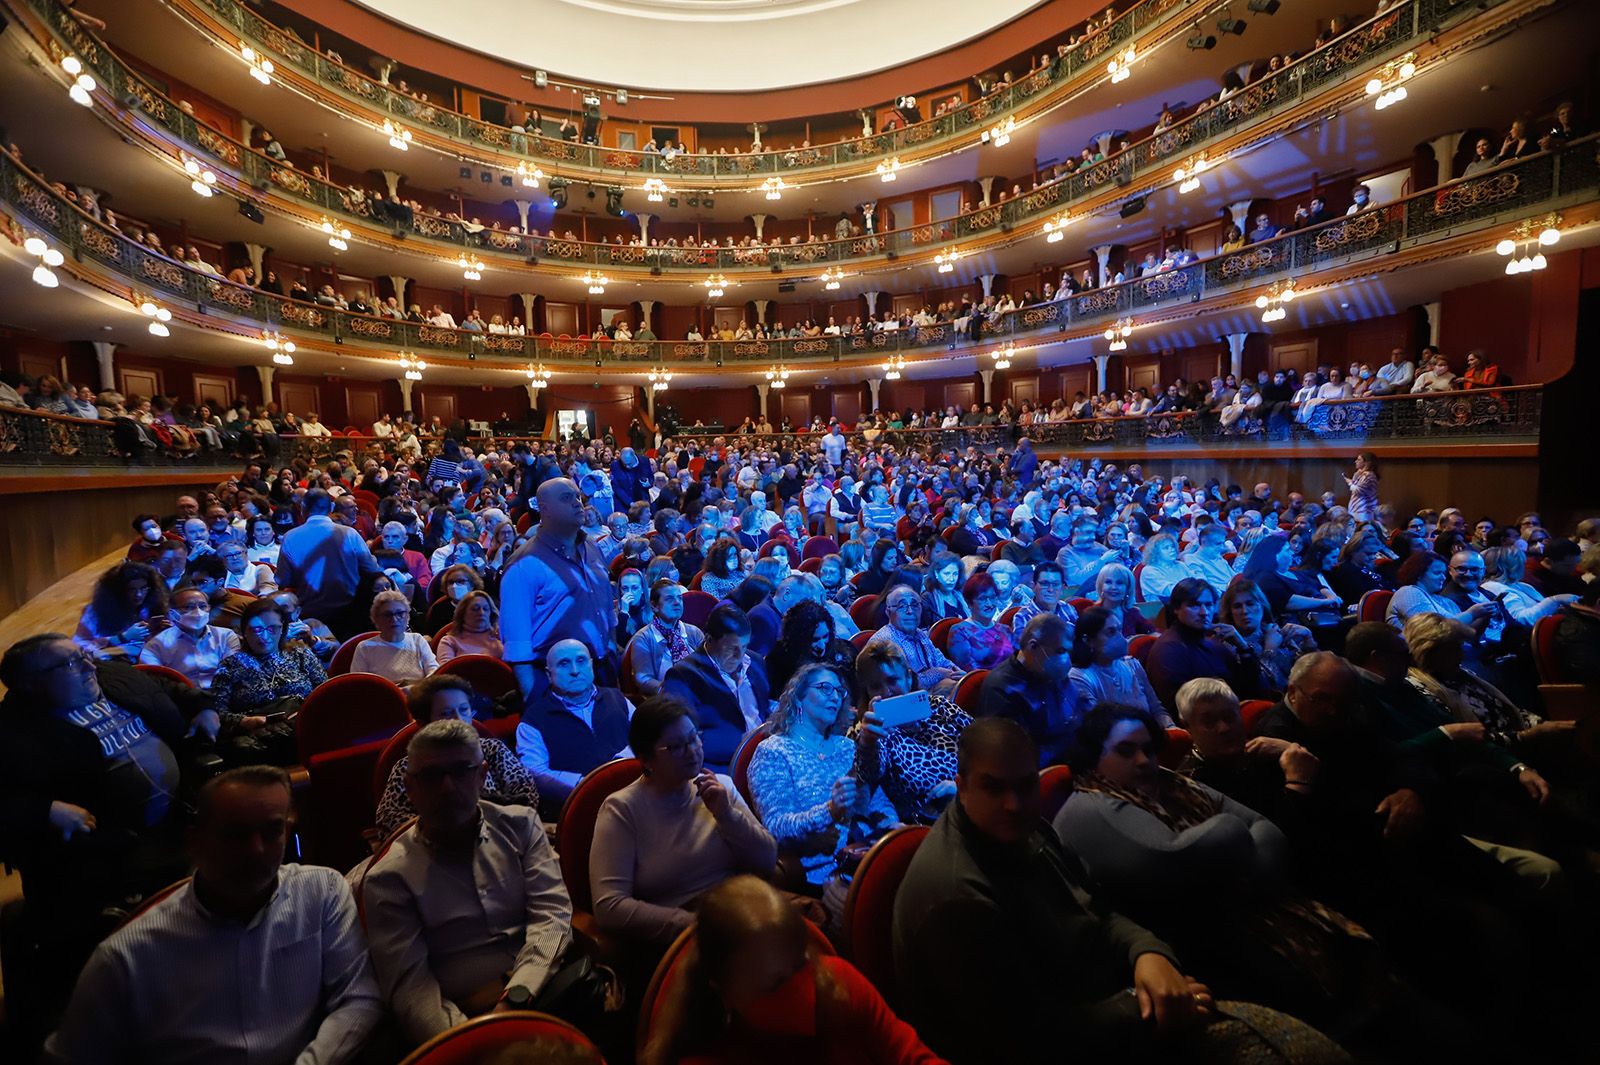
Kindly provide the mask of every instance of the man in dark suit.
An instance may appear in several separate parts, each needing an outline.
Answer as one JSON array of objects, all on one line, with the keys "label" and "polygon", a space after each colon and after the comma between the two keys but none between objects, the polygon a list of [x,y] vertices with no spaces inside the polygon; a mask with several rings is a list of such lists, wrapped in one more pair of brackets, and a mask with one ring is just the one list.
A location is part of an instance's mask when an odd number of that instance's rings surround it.
[{"label": "man in dark suit", "polygon": [[770,690],[764,667],[749,651],[752,628],[748,616],[736,606],[722,605],[713,610],[704,628],[705,637],[700,649],[672,666],[662,683],[662,693],[697,707],[706,767],[726,772],[743,737],[769,716]]}]

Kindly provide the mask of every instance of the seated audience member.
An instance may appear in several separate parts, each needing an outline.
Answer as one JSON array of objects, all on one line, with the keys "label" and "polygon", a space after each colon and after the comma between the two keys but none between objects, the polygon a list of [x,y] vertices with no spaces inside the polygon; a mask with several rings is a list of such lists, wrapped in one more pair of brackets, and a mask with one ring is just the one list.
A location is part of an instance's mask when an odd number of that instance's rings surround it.
[{"label": "seated audience member", "polygon": [[516,731],[516,750],[546,803],[555,811],[586,773],[606,762],[625,755],[628,725],[633,708],[617,688],[597,686],[593,658],[587,647],[577,640],[562,640],[553,645],[546,658],[548,685],[542,693],[528,700]]},{"label": "seated audience member", "polygon": [[1381,590],[1385,585],[1377,563],[1385,551],[1377,526],[1359,526],[1340,550],[1337,564],[1328,577],[1331,585],[1344,603],[1351,606],[1359,605],[1362,596],[1369,591]]},{"label": "seated audience member", "polygon": [[162,530],[160,517],[153,514],[139,514],[131,524],[138,536],[129,547],[125,557],[126,561],[150,565],[154,563],[166,538]]},{"label": "seated audience member", "polygon": [[1171,623],[1150,648],[1144,662],[1147,675],[1163,706],[1175,706],[1176,691],[1186,682],[1196,677],[1207,676],[1227,680],[1242,697],[1255,697],[1262,689],[1259,658],[1254,648],[1228,624],[1215,625],[1217,602],[1216,594],[1205,581],[1187,577],[1174,586],[1167,602],[1166,612]]},{"label": "seated audience member", "polygon": [[1119,629],[1125,637],[1155,633],[1156,629],[1133,602],[1133,574],[1131,569],[1119,562],[1113,562],[1102,567],[1095,581],[1095,605],[1111,613],[1113,626]]},{"label": "seated audience member", "polygon": [[474,590],[457,603],[451,631],[440,638],[436,652],[437,664],[441,666],[455,658],[467,655],[483,655],[503,660],[504,646],[498,635],[499,611],[492,598],[487,592]]},{"label": "seated audience member", "polygon": [[929,580],[921,597],[922,609],[920,625],[925,628],[931,628],[937,621],[947,618],[966,619],[969,615],[969,610],[961,589],[962,565],[959,557],[952,554],[941,554],[929,568]]},{"label": "seated audience member", "polygon": [[795,672],[807,664],[822,663],[835,668],[849,681],[853,675],[855,651],[850,642],[836,636],[835,621],[828,609],[810,598],[797,603],[784,612],[777,642],[765,659],[769,685],[781,691]]},{"label": "seated audience member", "polygon": [[702,590],[720,600],[730,595],[745,578],[740,566],[739,544],[734,538],[723,536],[716,540],[706,552],[698,586]]},{"label": "seated audience member", "polygon": [[[1069,643],[1071,630],[1077,619],[1076,609],[1065,598],[1064,577],[1060,566],[1053,562],[1046,562],[1034,567],[1031,597],[1020,605],[1011,622],[1013,643],[1020,646],[1022,633],[1033,618],[1041,614],[1051,614],[1061,619],[1067,627]],[[996,580],[1004,596],[1007,590],[995,570],[999,564],[993,564],[988,571]]]},{"label": "seated audience member", "polygon": [[1545,547],[1542,558],[1527,579],[1544,596],[1567,595],[1582,596],[1590,590],[1579,571],[1583,550],[1575,542],[1563,539],[1550,541]]},{"label": "seated audience member", "polygon": [[886,597],[888,623],[869,638],[868,645],[891,643],[898,647],[918,679],[920,687],[936,694],[950,694],[962,675],[961,669],[933,644],[928,632],[920,626],[922,603],[916,591],[905,584],[891,588]]},{"label": "seated audience member", "polygon": [[[474,688],[463,678],[447,674],[437,674],[412,685],[407,692],[407,704],[413,718],[421,727],[442,720],[458,720],[471,724],[474,718]],[[502,742],[491,737],[480,737],[485,774],[482,791],[485,799],[500,804],[538,808],[538,794],[533,781],[512,750]],[[375,822],[379,834],[386,838],[417,814],[406,787],[407,759],[403,757],[391,770],[378,803]]]},{"label": "seated audience member", "polygon": [[1543,618],[1557,613],[1562,607],[1579,601],[1580,595],[1571,592],[1546,595],[1524,579],[1526,570],[1526,553],[1518,547],[1492,547],[1482,553],[1486,577],[1480,585],[1483,591],[1501,602],[1512,620],[1530,628]]},{"label": "seated audience member", "polygon": [[289,642],[286,637],[287,623],[282,609],[272,599],[257,599],[246,606],[240,625],[240,649],[223,660],[212,682],[211,691],[223,726],[235,734],[241,756],[255,755],[260,760],[272,759],[273,764],[290,765],[297,763],[292,723],[288,719],[315,687],[327,679],[320,661],[302,644]]},{"label": "seated audience member", "polygon": [[1038,614],[1023,631],[1016,653],[986,674],[980,688],[976,717],[1000,716],[1016,722],[1028,731],[1046,766],[1062,759],[1073,727],[1078,701],[1070,681],[1072,632],[1055,614]]},{"label": "seated audience member", "polygon": [[596,822],[588,869],[596,919],[603,930],[663,948],[694,922],[693,908],[705,893],[739,872],[770,876],[777,860],[777,843],[743,801],[730,778],[705,770],[697,723],[689,706],[669,697],[657,696],[641,702],[629,725],[629,745],[642,767],[642,777],[605,799]]},{"label": "seated audience member", "polygon": [[153,566],[169,593],[177,588],[187,575],[187,552],[182,542],[169,539],[162,543]]},{"label": "seated audience member", "polygon": [[614,638],[616,646],[625,648],[635,634],[649,624],[651,611],[642,570],[630,566],[622,570],[616,581],[615,599],[617,604]]},{"label": "seated audience member", "polygon": [[[1280,886],[1287,872],[1288,844],[1281,830],[1263,815],[1210,788],[1159,766],[1158,757],[1167,740],[1165,727],[1149,712],[1107,703],[1096,706],[1084,714],[1072,747],[1073,792],[1053,822],[1058,836],[1082,861],[1100,891],[1118,907],[1241,987],[1299,1012],[1317,1012],[1327,1021],[1338,1019],[1331,1003],[1359,993],[1366,972],[1352,972],[1352,963],[1370,961],[1370,938],[1363,929],[1318,902],[1284,893]],[[1378,993],[1382,982],[1372,981],[1367,993]]]},{"label": "seated audience member", "polygon": [[393,839],[367,870],[359,885],[374,972],[385,1001],[408,1042],[420,1043],[475,1016],[496,1010],[541,1008],[540,994],[563,966],[576,960],[571,905],[555,855],[535,811],[520,805],[500,806],[481,798],[486,769],[479,732],[464,721],[448,718],[425,725],[408,743],[405,787],[417,814],[417,822]]},{"label": "seated audience member", "polygon": [[1064,593],[1070,597],[1083,595],[1094,583],[1102,567],[1117,560],[1120,555],[1117,551],[1103,547],[1095,542],[1096,522],[1092,516],[1082,515],[1071,522],[1068,543],[1055,554],[1054,561],[1063,569]]},{"label": "seated audience member", "polygon": [[625,652],[639,690],[647,696],[658,693],[668,670],[675,664],[699,649],[704,639],[704,632],[682,620],[684,608],[684,587],[674,580],[662,578],[652,584],[650,594],[651,621],[634,635]]},{"label": "seated audience member", "polygon": [[980,572],[967,579],[961,590],[968,607],[968,615],[950,628],[947,643],[947,656],[957,668],[967,671],[992,668],[1010,656],[1014,650],[1010,629],[997,621],[1001,598],[996,582],[988,572]]},{"label": "seated audience member", "polygon": [[1410,389],[1411,393],[1427,394],[1451,391],[1458,387],[1457,379],[1449,367],[1448,360],[1442,355],[1435,354],[1426,364],[1427,368],[1416,375]]},{"label": "seated audience member", "polygon": [[677,1062],[722,1065],[811,1061],[893,1063],[897,1065],[937,1065],[941,1061],[920,1042],[916,1032],[890,1012],[879,991],[846,960],[817,950],[799,912],[772,886],[752,876],[738,876],[707,893],[694,918],[695,939],[679,975],[667,995],[639,1057],[640,1065],[670,1065]]},{"label": "seated audience member", "polygon": [[840,859],[852,845],[861,846],[897,823],[897,813],[881,790],[859,782],[854,773],[857,746],[846,733],[853,716],[843,678],[828,666],[817,664],[800,668],[785,689],[772,717],[772,733],[754,750],[749,771],[750,791],[763,823],[777,841],[780,852],[797,862],[809,887],[820,894],[835,923],[842,914],[847,882],[841,875]]},{"label": "seated audience member", "polygon": [[207,596],[211,606],[211,623],[237,631],[244,607],[256,599],[252,595],[227,588],[224,582],[228,574],[225,564],[214,553],[195,560],[189,564],[187,575],[181,586],[197,588]]},{"label": "seated audience member", "polygon": [[272,521],[268,516],[260,515],[246,521],[246,548],[248,561],[255,564],[266,564],[276,567],[279,555],[280,547]]},{"label": "seated audience member", "polygon": [[905,823],[930,823],[954,794],[955,744],[962,731],[973,719],[945,696],[930,697],[931,712],[925,719],[884,727],[871,708],[876,701],[918,691],[916,679],[896,646],[884,644],[864,649],[854,664],[860,691],[856,732],[857,748],[856,777],[863,785],[880,787]]},{"label": "seated audience member", "polygon": [[917,1029],[937,1052],[956,1065],[1059,1060],[1065,1032],[1070,1032],[1071,1058],[1084,1061],[1244,1060],[1268,1043],[1289,1039],[1304,1062],[1345,1061],[1338,1048],[1294,1019],[1248,1003],[1215,1003],[1208,988],[1179,971],[1172,949],[1136,923],[1105,908],[1088,893],[1082,865],[1040,821],[1038,751],[1025,731],[1009,720],[983,719],[970,726],[959,739],[957,793],[911,861],[894,906],[893,941],[896,977]]},{"label": "seated audience member", "polygon": [[46,1059],[57,1062],[244,1060],[345,1063],[357,1060],[383,1013],[353,897],[337,871],[282,862],[289,834],[290,794],[288,775],[281,769],[253,766],[231,770],[207,782],[197,795],[195,821],[188,837],[196,872],[192,880],[120,929],[98,947],[84,971],[60,1025],[46,1046]]},{"label": "seated audience member", "polygon": [[1317,645],[1311,631],[1300,625],[1291,623],[1280,625],[1273,620],[1270,605],[1258,586],[1248,578],[1240,576],[1231,583],[1220,604],[1217,628],[1229,626],[1242,642],[1254,652],[1260,669],[1260,693],[1275,695],[1285,690],[1289,671],[1297,657],[1316,649]]},{"label": "seated audience member", "polygon": [[226,589],[254,594],[258,596],[269,595],[276,590],[275,579],[271,568],[251,562],[247,556],[247,549],[241,542],[229,541],[216,547],[216,555],[228,569],[222,583]]},{"label": "seated audience member", "polygon": [[421,552],[409,548],[410,535],[405,524],[399,521],[388,521],[381,528],[381,546],[384,550],[399,554],[405,576],[409,577],[410,588],[428,589],[433,577],[428,557]]},{"label": "seated audience member", "polygon": [[97,658],[114,658],[137,659],[152,631],[152,622],[159,622],[167,612],[168,586],[151,567],[136,562],[121,562],[112,567],[96,581],[90,603],[84,607],[73,639],[76,644]]},{"label": "seated audience member", "polygon": [[1138,572],[1138,585],[1144,600],[1166,601],[1177,583],[1191,575],[1179,558],[1179,546],[1177,538],[1169,533],[1159,533],[1147,539],[1143,552],[1142,568]]},{"label": "seated audience member", "polygon": [[1187,574],[1206,581],[1220,598],[1235,575],[1231,565],[1224,557],[1228,541],[1228,530],[1218,522],[1214,522],[1200,529],[1197,535],[1195,549],[1182,559]]},{"label": "seated audience member", "polygon": [[312,618],[302,618],[298,596],[293,591],[281,590],[269,597],[278,605],[286,620],[285,640],[289,644],[297,644],[309,651],[326,667],[339,647],[339,641],[322,621]]},{"label": "seated audience member", "polygon": [[239,636],[231,630],[210,624],[210,605],[205,595],[196,588],[183,588],[172,595],[167,617],[168,627],[145,642],[138,658],[140,664],[165,666],[182,674],[197,688],[208,689],[223,659],[239,650]]},{"label": "seated audience member", "polygon": [[1160,702],[1139,661],[1127,654],[1127,640],[1113,623],[1111,614],[1103,608],[1095,607],[1084,612],[1074,633],[1071,655],[1072,668],[1069,677],[1078,701],[1075,716],[1079,717],[1093,706],[1104,703],[1144,710],[1164,728],[1172,726],[1172,719]]},{"label": "seated audience member", "polygon": [[978,556],[986,558],[997,540],[993,532],[984,528],[985,521],[982,509],[975,504],[965,504],[959,512],[957,528],[948,541],[950,549],[957,557]]},{"label": "seated audience member", "polygon": [[439,663],[427,638],[419,633],[409,631],[411,612],[410,602],[404,593],[392,589],[378,593],[374,598],[369,616],[378,634],[356,645],[351,665],[351,672],[377,674],[403,687],[421,679],[438,668]]},{"label": "seated audience member", "polygon": [[1287,535],[1271,534],[1257,542],[1241,575],[1253,581],[1272,607],[1273,616],[1280,622],[1296,621],[1314,628],[1337,624],[1343,608],[1337,594],[1296,568],[1294,548]]},{"label": "seated audience member", "polygon": [[765,666],[748,652],[751,630],[747,615],[734,605],[722,605],[713,610],[707,621],[701,648],[673,665],[664,678],[661,691],[695,708],[700,722],[705,761],[714,771],[727,769],[743,736],[767,718],[769,711],[770,693]]},{"label": "seated audience member", "polygon": [[891,536],[882,536],[872,543],[867,567],[858,581],[853,581],[857,597],[875,596],[884,594],[891,586],[892,579],[896,577],[901,558],[897,545]]}]

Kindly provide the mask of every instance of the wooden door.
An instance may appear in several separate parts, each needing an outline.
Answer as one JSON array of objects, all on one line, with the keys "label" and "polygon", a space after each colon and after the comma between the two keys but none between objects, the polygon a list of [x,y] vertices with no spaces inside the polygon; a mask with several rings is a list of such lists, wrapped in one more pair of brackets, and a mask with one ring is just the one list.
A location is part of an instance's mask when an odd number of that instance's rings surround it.
[{"label": "wooden door", "polygon": [[21,351],[18,357],[18,367],[22,373],[35,378],[50,376],[64,380],[63,359],[35,351]]},{"label": "wooden door", "polygon": [[1062,398],[1070,402],[1076,392],[1082,391],[1086,395],[1094,394],[1097,378],[1095,368],[1091,362],[1074,367],[1066,367],[1062,369]]},{"label": "wooden door", "polygon": [[787,419],[792,428],[797,431],[805,428],[811,420],[811,404],[812,398],[809,392],[800,392],[792,395],[788,388],[781,393],[781,418]]},{"label": "wooden door", "polygon": [[1186,351],[1180,358],[1181,376],[1188,382],[1200,381],[1209,384],[1211,377],[1219,375],[1221,368],[1221,354],[1216,351],[1202,351]]},{"label": "wooden door", "polygon": [[162,393],[160,371],[120,367],[118,371],[119,390],[131,403],[132,397],[139,396],[147,398]]},{"label": "wooden door", "polygon": [[321,413],[320,389],[316,384],[283,382],[278,385],[280,409],[286,413],[294,413],[299,419],[312,412]]},{"label": "wooden door", "polygon": [[1010,400],[1013,406],[1019,409],[1024,402],[1038,404],[1040,379],[1036,376],[1021,380],[1014,380],[1010,382]]},{"label": "wooden door", "polygon": [[1270,344],[1268,355],[1268,370],[1273,373],[1292,369],[1302,374],[1312,371],[1317,367],[1317,341],[1314,337],[1307,340]]},{"label": "wooden door", "polygon": [[834,391],[832,394],[831,415],[847,427],[853,427],[862,413],[862,403],[860,389]]},{"label": "wooden door", "polygon": [[962,383],[947,383],[944,387],[944,407],[956,406],[960,412],[964,413],[977,401],[976,383],[969,381]]},{"label": "wooden door", "polygon": [[1125,388],[1129,391],[1139,388],[1145,388],[1149,394],[1154,395],[1160,387],[1161,364],[1159,356],[1143,356],[1125,361]]},{"label": "wooden door", "polygon": [[545,302],[545,329],[557,338],[563,335],[574,336],[581,332],[576,304]]},{"label": "wooden door", "polygon": [[235,400],[235,389],[236,381],[233,377],[195,373],[193,377],[194,396],[197,403],[209,405],[214,413],[219,413],[231,407]]},{"label": "wooden door", "polygon": [[382,413],[379,389],[360,387],[346,387],[346,407],[349,424],[355,426],[363,433],[369,432],[371,425],[377,422]]},{"label": "wooden door", "polygon": [[422,417],[429,420],[436,416],[440,418],[447,427],[456,421],[456,395],[452,392],[422,391],[421,396]]}]

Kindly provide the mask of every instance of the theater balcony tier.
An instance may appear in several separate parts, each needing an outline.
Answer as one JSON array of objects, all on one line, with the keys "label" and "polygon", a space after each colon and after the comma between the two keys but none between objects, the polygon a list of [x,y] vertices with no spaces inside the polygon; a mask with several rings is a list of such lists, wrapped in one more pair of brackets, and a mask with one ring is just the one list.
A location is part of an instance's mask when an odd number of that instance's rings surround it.
[{"label": "theater balcony tier", "polygon": [[1366,82],[1373,73],[1408,55],[1422,71],[1438,65],[1477,42],[1489,41],[1511,21],[1555,6],[1552,0],[1483,0],[1477,3],[1405,0],[1334,42],[1205,110],[1094,164],[1002,202],[982,205],[945,221],[837,240],[749,247],[656,247],[586,242],[471,225],[365,195],[267,157],[197,120],[92,37],[53,0],[5,0],[25,13],[57,76],[61,57],[75,55],[98,80],[98,109],[124,133],[179,172],[184,151],[215,171],[218,189],[300,224],[316,226],[326,217],[351,230],[350,239],[385,252],[448,261],[467,255],[509,274],[575,276],[577,271],[598,269],[614,279],[644,280],[665,275],[694,283],[709,270],[737,278],[776,274],[791,280],[814,278],[826,269],[860,273],[931,263],[940,252],[958,247],[963,255],[999,249],[1042,236],[1045,226],[1110,211],[1132,199],[1178,183],[1173,169],[1203,156],[1213,164],[1367,99]]},{"label": "theater balcony tier", "polygon": [[511,370],[536,363],[589,373],[639,373],[663,364],[712,373],[737,366],[755,372],[770,364],[872,366],[893,355],[913,363],[992,354],[1009,346],[1017,356],[1097,336],[1110,324],[1148,326],[1226,312],[1247,314],[1254,321],[1256,302],[1272,285],[1292,278],[1300,295],[1358,280],[1477,256],[1484,269],[1498,271],[1502,261],[1488,251],[1533,217],[1560,213],[1561,230],[1589,227],[1600,213],[1600,134],[1475,176],[1447,183],[1403,199],[1160,274],[1027,306],[985,321],[975,335],[949,323],[863,335],[743,342],[615,342],[582,337],[485,334],[356,314],[241,287],[167,258],[103,226],[5,154],[0,154],[0,225],[21,261],[26,237],[41,236],[66,256],[65,269],[85,284],[124,300],[151,295],[168,302],[178,324],[259,338],[265,330],[281,331],[307,349],[390,360],[397,349],[426,354],[440,365]]}]

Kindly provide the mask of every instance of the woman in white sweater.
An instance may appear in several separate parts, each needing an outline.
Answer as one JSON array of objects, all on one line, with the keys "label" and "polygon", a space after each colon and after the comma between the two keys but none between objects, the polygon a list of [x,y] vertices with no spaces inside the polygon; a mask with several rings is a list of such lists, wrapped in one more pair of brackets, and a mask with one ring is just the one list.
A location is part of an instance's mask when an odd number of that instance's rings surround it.
[{"label": "woman in white sweater", "polygon": [[380,592],[373,600],[370,617],[378,634],[356,646],[350,672],[377,674],[403,687],[432,673],[438,668],[438,662],[427,638],[418,633],[408,631],[411,609],[409,601],[403,593],[395,590]]},{"label": "woman in white sweater", "polygon": [[1077,712],[1080,716],[1097,704],[1106,703],[1142,709],[1153,715],[1164,728],[1173,726],[1173,720],[1161,703],[1139,660],[1127,654],[1128,643],[1119,624],[1114,623],[1112,612],[1103,607],[1090,607],[1081,614],[1075,627],[1071,659],[1074,665],[1068,677],[1077,697]]}]

